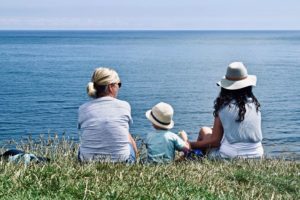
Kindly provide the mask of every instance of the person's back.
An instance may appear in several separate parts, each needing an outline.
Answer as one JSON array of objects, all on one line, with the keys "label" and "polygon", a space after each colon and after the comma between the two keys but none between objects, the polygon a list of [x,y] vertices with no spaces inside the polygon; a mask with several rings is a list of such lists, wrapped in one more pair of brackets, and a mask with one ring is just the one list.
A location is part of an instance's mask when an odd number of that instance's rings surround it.
[{"label": "person's back", "polygon": [[245,105],[245,111],[244,120],[240,122],[235,120],[237,119],[239,108],[234,101],[220,110],[219,115],[224,130],[224,134],[223,139],[221,142],[220,150],[220,154],[224,157],[261,157],[263,154],[263,150],[261,142],[262,141],[261,120],[261,115],[260,111],[257,111],[255,105],[250,98]]},{"label": "person's back", "polygon": [[256,110],[256,107],[251,98],[250,97],[245,105],[245,113],[243,121],[237,121],[236,119],[238,115],[239,108],[235,101],[231,102],[231,103],[220,110],[219,114],[223,127],[225,136],[230,143],[245,142],[249,142],[253,143],[262,141],[261,120],[261,112]]},{"label": "person's back", "polygon": [[81,140],[80,152],[84,160],[97,159],[94,157],[98,157],[98,159],[105,158],[109,158],[114,161],[121,160],[126,160],[130,153],[128,145],[129,143],[128,137],[129,121],[131,123],[130,106],[127,102],[123,101],[110,97],[102,97],[86,103],[82,105],[79,109],[79,113],[78,124],[80,125],[81,135],[82,133]]},{"label": "person's back", "polygon": [[160,163],[166,163],[171,162],[174,160],[175,156],[175,150],[182,151],[186,144],[185,143],[179,136],[172,132],[168,130],[161,130],[157,129],[153,131],[148,133],[146,141],[147,148],[148,154],[148,160],[149,162]]},{"label": "person's back", "polygon": [[221,87],[220,93],[214,102],[214,123],[213,128],[207,127],[201,127],[198,138],[196,142],[190,142],[191,147],[207,150],[209,158],[215,159],[224,158],[261,158],[263,155],[261,121],[260,104],[252,91],[252,87],[256,86],[257,79],[255,75],[249,75],[246,66],[241,62],[232,62],[227,66],[226,75],[216,84]]},{"label": "person's back", "polygon": [[88,83],[87,91],[88,95],[95,99],[80,106],[78,114],[78,125],[81,132],[80,145],[78,157],[80,161],[88,161],[95,160],[113,162],[122,162],[124,161],[131,162],[135,161],[135,155],[137,151],[136,145],[129,131],[129,126],[132,121],[131,116],[131,110],[130,106],[127,102],[116,99],[121,83],[118,74],[113,69],[105,68],[97,68],[94,72],[92,76],[91,82]]},{"label": "person's back", "polygon": [[175,157],[175,150],[183,151],[189,149],[189,144],[174,133],[169,130],[175,125],[172,119],[173,115],[173,108],[168,104],[161,102],[153,107],[152,109],[146,112],[146,117],[151,121],[153,126],[155,130],[152,131],[147,134],[146,142],[147,150],[147,154],[148,162],[153,163],[168,163],[173,161]]}]

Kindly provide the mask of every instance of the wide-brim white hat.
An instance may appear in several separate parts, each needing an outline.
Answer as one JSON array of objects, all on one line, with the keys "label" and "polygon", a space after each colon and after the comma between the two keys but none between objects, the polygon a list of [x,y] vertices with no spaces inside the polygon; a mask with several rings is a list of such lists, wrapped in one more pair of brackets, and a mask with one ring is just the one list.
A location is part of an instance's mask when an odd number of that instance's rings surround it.
[{"label": "wide-brim white hat", "polygon": [[174,111],[173,112],[173,108],[168,104],[163,102],[159,102],[161,103],[156,104],[152,109],[147,111],[145,114],[146,117],[155,125],[161,128],[168,129],[170,129],[174,127],[174,121],[172,120]]},{"label": "wide-brim white hat", "polygon": [[257,79],[255,75],[249,75],[245,66],[242,62],[233,62],[227,67],[227,71],[225,76],[218,82],[217,81],[217,85],[223,88],[230,90],[235,90],[243,88],[250,86],[256,86]]}]

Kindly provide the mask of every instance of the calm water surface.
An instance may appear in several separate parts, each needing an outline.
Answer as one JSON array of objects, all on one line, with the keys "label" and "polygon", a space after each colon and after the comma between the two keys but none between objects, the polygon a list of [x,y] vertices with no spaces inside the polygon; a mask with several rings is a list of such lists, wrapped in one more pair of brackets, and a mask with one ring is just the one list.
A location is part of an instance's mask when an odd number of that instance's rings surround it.
[{"label": "calm water surface", "polygon": [[175,122],[174,133],[181,129],[186,130],[191,138],[195,139],[201,126],[211,126],[213,122],[213,102],[219,91],[215,84],[225,73],[227,65],[233,61],[243,61],[248,67],[249,74],[256,74],[258,79],[257,87],[253,90],[262,105],[262,124],[264,138],[263,143],[267,154],[271,156],[288,156],[300,160],[300,32],[276,31],[241,31],[170,31],[46,31],[0,31],[0,141],[2,142],[12,139],[18,140],[29,135],[37,136],[41,134],[54,133],[60,134],[65,133],[77,141],[79,137],[77,127],[77,108],[83,103],[89,100],[86,94],[85,88],[95,67],[110,66],[115,68],[119,73],[123,84],[118,97],[131,103],[134,123],[131,129],[132,134],[143,138],[151,126],[143,114],[155,104],[161,101],[170,103],[175,109]]}]

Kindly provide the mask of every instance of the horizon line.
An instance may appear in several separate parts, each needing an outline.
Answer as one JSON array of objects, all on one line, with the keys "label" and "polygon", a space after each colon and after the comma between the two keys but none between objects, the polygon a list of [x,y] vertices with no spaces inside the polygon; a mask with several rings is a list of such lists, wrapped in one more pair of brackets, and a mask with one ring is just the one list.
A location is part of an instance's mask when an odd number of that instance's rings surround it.
[{"label": "horizon line", "polygon": [[0,27],[0,31],[300,31],[300,29],[1,29]]}]

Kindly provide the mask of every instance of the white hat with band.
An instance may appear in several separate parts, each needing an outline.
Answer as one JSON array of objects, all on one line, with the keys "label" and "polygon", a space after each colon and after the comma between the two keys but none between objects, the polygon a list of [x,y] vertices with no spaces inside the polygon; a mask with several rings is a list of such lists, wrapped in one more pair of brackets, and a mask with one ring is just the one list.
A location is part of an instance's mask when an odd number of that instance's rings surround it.
[{"label": "white hat with band", "polygon": [[153,124],[157,126],[165,129],[169,129],[173,128],[174,124],[174,121],[172,120],[174,111],[171,105],[168,104],[163,102],[159,102],[161,103],[156,104],[152,109],[147,111],[145,115]]},{"label": "white hat with band", "polygon": [[217,85],[223,88],[230,90],[235,90],[243,88],[250,86],[256,86],[257,79],[255,75],[249,75],[245,66],[242,62],[234,62],[228,65],[226,75],[221,79],[221,81],[217,82]]}]

